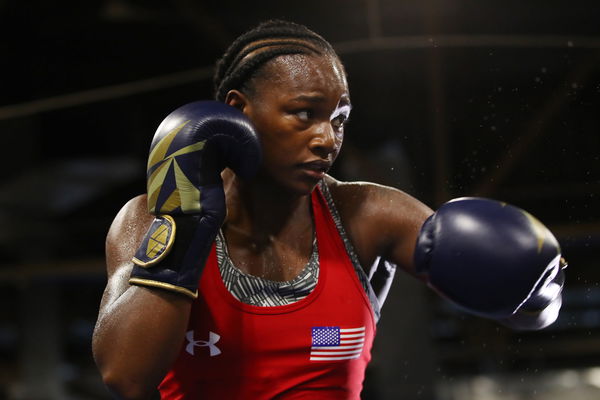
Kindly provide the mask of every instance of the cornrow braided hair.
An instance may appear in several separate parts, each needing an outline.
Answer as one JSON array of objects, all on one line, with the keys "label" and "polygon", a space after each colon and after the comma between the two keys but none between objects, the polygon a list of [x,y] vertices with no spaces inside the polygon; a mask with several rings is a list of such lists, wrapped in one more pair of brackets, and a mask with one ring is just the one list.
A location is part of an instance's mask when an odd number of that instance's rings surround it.
[{"label": "cornrow braided hair", "polygon": [[233,89],[243,89],[259,69],[269,61],[278,56],[297,54],[333,55],[338,58],[331,44],[319,35],[302,25],[282,20],[269,20],[244,33],[235,40],[217,63],[214,77],[215,99],[223,102],[228,92]]}]

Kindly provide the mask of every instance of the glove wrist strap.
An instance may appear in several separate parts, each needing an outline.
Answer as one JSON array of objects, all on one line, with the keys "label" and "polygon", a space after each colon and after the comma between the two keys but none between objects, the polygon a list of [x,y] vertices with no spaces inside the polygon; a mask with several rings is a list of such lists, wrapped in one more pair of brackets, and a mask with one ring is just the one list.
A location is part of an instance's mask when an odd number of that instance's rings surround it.
[{"label": "glove wrist strap", "polygon": [[132,260],[134,264],[129,280],[130,284],[167,290],[185,295],[192,298],[197,298],[199,279],[217,230],[207,229],[206,219],[198,215],[190,215],[174,217],[167,215],[163,215],[155,218],[141,244]]}]

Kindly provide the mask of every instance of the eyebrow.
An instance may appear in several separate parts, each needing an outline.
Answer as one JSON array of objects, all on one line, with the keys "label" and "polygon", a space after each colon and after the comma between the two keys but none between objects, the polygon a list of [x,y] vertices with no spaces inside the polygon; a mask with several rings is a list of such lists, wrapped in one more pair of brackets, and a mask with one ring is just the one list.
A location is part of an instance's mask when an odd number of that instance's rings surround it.
[{"label": "eyebrow", "polygon": [[321,95],[300,95],[292,99],[294,101],[303,101],[313,103],[320,103],[325,101],[325,97]]},{"label": "eyebrow", "polygon": [[[325,101],[326,100],[325,96],[319,95],[300,95],[291,99],[293,101],[299,101],[299,102],[303,101],[311,103],[321,103]],[[352,105],[350,100],[348,96],[343,96],[340,100],[340,106],[342,107],[346,106],[352,109]]]}]

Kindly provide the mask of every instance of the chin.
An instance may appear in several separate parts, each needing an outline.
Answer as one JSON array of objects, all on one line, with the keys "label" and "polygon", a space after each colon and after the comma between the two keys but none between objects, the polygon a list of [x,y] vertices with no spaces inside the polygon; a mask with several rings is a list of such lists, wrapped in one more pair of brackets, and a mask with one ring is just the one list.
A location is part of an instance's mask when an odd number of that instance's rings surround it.
[{"label": "chin", "polygon": [[312,179],[293,177],[272,177],[272,184],[277,187],[281,188],[281,190],[290,194],[294,196],[303,196],[310,195],[317,185],[321,179]]},{"label": "chin", "polygon": [[319,181],[295,181],[287,180],[289,181],[282,182],[278,185],[285,191],[293,195],[300,196],[310,195],[317,185]]}]

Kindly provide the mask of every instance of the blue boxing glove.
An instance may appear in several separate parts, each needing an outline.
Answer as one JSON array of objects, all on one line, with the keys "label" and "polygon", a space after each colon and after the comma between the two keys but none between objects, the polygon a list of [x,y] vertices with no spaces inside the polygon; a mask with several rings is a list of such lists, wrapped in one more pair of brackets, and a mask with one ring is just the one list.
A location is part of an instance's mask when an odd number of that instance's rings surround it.
[{"label": "blue boxing glove", "polygon": [[242,179],[248,179],[257,172],[261,156],[260,146],[255,130],[245,115],[235,108],[220,102],[202,101],[184,105],[167,116],[157,129],[151,145],[147,169],[148,211],[156,216],[133,259],[134,266],[129,279],[130,284],[166,289],[195,298],[201,273],[216,235],[226,216],[225,196],[220,174],[224,168],[229,167]]},{"label": "blue boxing glove", "polygon": [[[564,281],[563,269],[565,265],[558,242],[551,232],[537,219],[522,209],[497,201],[481,198],[459,198],[443,204],[422,226],[415,249],[415,265],[418,273],[427,274],[429,285],[442,295],[470,313],[497,320],[519,329],[540,329],[550,324],[557,318],[561,303],[561,292]],[[518,316],[526,314],[531,316],[512,323]]]}]

